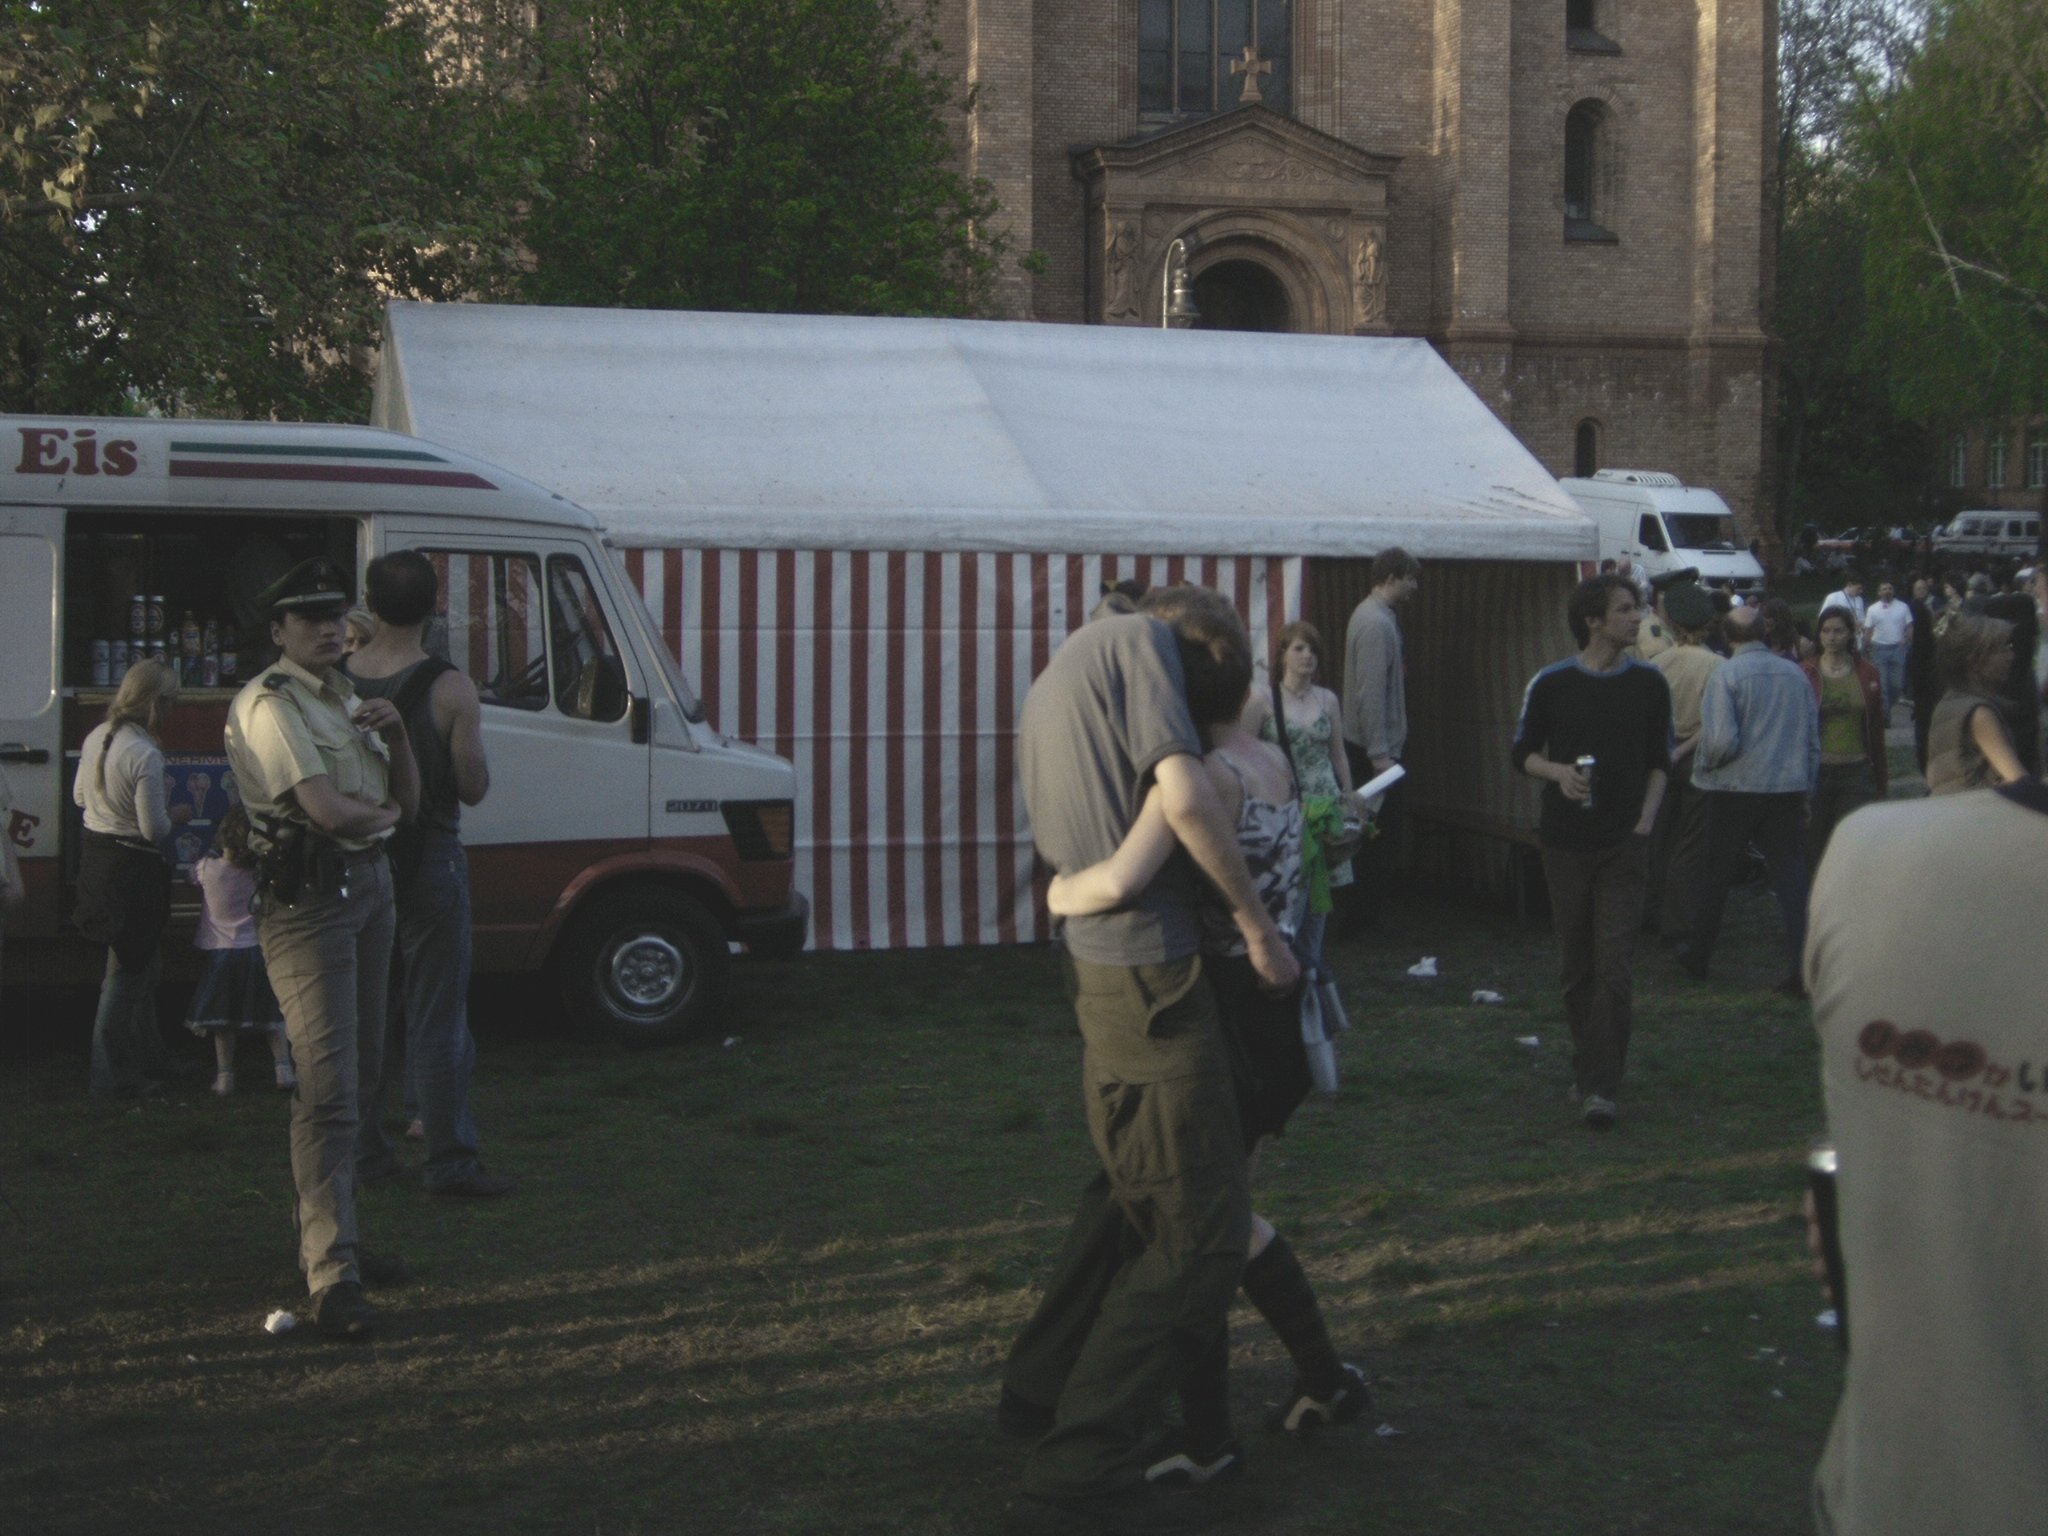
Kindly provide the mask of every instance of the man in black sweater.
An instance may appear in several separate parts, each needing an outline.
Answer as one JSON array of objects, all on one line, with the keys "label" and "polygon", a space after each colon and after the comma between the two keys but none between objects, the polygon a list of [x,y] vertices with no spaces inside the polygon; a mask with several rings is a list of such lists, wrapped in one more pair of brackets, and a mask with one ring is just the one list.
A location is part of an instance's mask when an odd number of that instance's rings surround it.
[{"label": "man in black sweater", "polygon": [[1634,587],[1626,579],[1605,573],[1578,584],[1566,613],[1580,652],[1537,673],[1528,686],[1511,755],[1517,770],[1544,781],[1539,834],[1561,964],[1564,1001],[1574,1041],[1575,1090],[1586,1123],[1597,1131],[1612,1128],[1631,1025],[1633,954],[1646,885],[1649,839],[1668,778],[1673,710],[1663,673],[1629,655],[1642,619]]}]

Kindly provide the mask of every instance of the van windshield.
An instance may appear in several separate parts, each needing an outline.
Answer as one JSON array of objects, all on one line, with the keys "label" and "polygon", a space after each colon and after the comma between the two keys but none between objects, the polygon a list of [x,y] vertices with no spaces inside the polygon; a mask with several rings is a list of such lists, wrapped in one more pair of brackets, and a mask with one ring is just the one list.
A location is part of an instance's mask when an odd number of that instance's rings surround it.
[{"label": "van windshield", "polygon": [[685,719],[692,724],[703,724],[707,713],[681,671],[679,661],[664,643],[659,626],[647,608],[640,588],[626,575],[615,548],[607,538],[604,545],[620,578],[620,586],[632,596],[628,612],[629,622],[639,630],[646,651],[656,657]]},{"label": "van windshield", "polygon": [[1667,513],[1662,516],[1675,547],[1699,550],[1732,550],[1736,548],[1736,535],[1732,517],[1720,514],[1704,513]]}]

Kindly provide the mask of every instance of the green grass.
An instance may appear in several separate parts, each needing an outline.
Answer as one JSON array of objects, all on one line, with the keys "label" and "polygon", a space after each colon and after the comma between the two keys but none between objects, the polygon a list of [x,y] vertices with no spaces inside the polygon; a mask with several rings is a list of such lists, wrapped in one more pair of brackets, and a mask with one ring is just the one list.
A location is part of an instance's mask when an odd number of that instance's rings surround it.
[{"label": "green grass", "polygon": [[[702,1045],[632,1056],[519,1016],[533,989],[492,987],[481,1000],[478,1108],[490,1160],[527,1181],[509,1200],[465,1207],[386,1185],[364,1197],[365,1240],[414,1264],[418,1283],[379,1297],[385,1327],[373,1347],[262,1332],[270,1307],[297,1308],[282,1100],[264,1093],[109,1110],[86,1100],[79,1030],[47,1028],[7,1064],[0,1104],[0,1510],[19,1532],[834,1532],[981,1532],[997,1528],[1024,1455],[992,1425],[999,1370],[1092,1163],[1079,1111],[1077,1038],[1042,950],[824,957],[739,970],[729,1012]],[[1689,983],[1646,943],[1621,1128],[1596,1138],[1575,1121],[1547,928],[1428,902],[1408,903],[1393,935],[1334,946],[1352,1015],[1340,1095],[1310,1104],[1260,1161],[1257,1201],[1303,1254],[1343,1352],[1367,1366],[1390,1437],[1356,1427],[1296,1446],[1257,1428],[1291,1374],[1264,1324],[1242,1307],[1234,1324],[1234,1396],[1252,1460],[1226,1529],[1250,1532],[1792,1533],[1808,1530],[1805,1489],[1841,1379],[1833,1340],[1817,1332],[1797,1210],[1804,1145],[1821,1121],[1804,1009],[1763,992],[1784,963],[1765,895],[1738,892],[1715,985]],[[1411,981],[1403,968],[1423,952],[1439,956],[1441,980]],[[1477,986],[1507,993],[1504,1006],[1470,1005]]]}]

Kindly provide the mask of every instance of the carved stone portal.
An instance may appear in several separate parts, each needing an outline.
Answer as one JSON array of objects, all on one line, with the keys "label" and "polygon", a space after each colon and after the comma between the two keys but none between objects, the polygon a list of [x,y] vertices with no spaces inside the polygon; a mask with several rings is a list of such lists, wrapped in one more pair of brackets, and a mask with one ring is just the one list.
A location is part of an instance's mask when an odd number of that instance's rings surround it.
[{"label": "carved stone portal", "polygon": [[1247,107],[1142,140],[1081,150],[1074,157],[1075,174],[1086,184],[1090,227],[1089,320],[1096,323],[1160,325],[1161,264],[1173,239],[1186,240],[1191,277],[1227,262],[1253,262],[1274,275],[1286,293],[1289,329],[1322,333],[1384,334],[1388,331],[1387,188],[1398,158],[1367,152],[1255,105]]}]

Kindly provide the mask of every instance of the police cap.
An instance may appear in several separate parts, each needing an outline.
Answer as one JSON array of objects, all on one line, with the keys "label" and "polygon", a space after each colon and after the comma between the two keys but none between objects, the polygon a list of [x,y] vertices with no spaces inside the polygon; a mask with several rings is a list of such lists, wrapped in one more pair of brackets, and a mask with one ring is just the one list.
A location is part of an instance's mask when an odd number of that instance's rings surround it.
[{"label": "police cap", "polygon": [[1712,623],[1716,616],[1716,609],[1710,594],[1694,581],[1671,586],[1664,594],[1666,611],[1672,623],[1686,630],[1702,630]]},{"label": "police cap", "polygon": [[337,614],[345,612],[351,602],[350,584],[344,571],[337,563],[325,557],[313,557],[294,566],[259,594],[258,603],[276,617],[292,610],[310,615],[323,610],[332,610]]},{"label": "police cap", "polygon": [[1654,591],[1666,592],[1680,584],[1698,582],[1700,573],[1697,567],[1688,566],[1683,568],[1662,572],[1650,578],[1650,585]]}]

